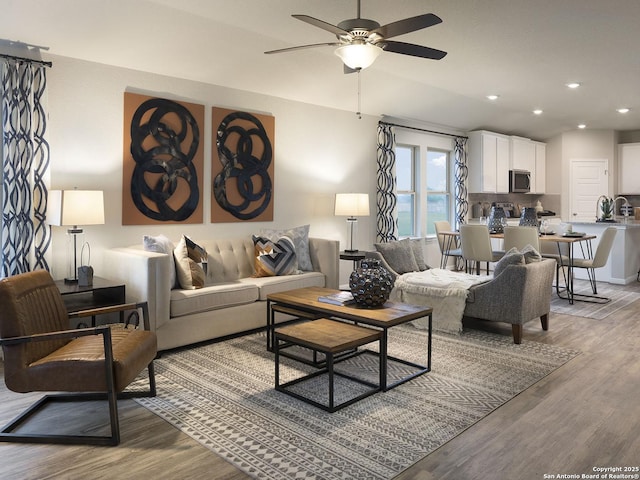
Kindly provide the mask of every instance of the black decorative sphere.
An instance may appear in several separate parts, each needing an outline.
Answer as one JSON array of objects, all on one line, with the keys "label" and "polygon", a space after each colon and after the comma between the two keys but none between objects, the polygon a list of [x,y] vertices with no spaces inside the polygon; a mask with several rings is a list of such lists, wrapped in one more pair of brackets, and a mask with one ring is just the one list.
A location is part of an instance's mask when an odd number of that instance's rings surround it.
[{"label": "black decorative sphere", "polygon": [[360,267],[353,271],[350,276],[349,283],[351,292],[357,304],[362,306],[371,308],[383,305],[388,299],[394,284],[394,279],[390,272],[381,266],[380,260],[367,258],[360,262]]}]

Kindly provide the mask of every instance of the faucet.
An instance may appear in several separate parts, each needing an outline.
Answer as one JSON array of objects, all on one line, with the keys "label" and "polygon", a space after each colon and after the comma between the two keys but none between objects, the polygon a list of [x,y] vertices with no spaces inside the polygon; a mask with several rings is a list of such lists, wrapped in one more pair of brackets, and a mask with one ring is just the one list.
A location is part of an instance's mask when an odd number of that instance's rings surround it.
[{"label": "faucet", "polygon": [[[624,206],[630,206],[628,200],[623,196],[619,196],[612,200],[605,195],[601,195],[597,200],[596,207],[596,221],[599,217],[599,209],[601,200],[604,200],[605,205],[608,204],[611,211],[610,213],[612,214],[615,219],[615,205],[618,200],[624,200]],[[604,208],[602,211],[602,220],[608,218],[607,213]],[[628,217],[628,211],[626,208],[623,216]]]},{"label": "faucet", "polygon": [[[615,217],[615,205],[618,200],[624,200],[624,206],[630,206],[630,205],[627,199],[623,196],[619,196],[615,198],[612,203],[614,210],[614,212],[613,213]],[[625,209],[623,214],[625,218],[628,216],[628,209]]]}]

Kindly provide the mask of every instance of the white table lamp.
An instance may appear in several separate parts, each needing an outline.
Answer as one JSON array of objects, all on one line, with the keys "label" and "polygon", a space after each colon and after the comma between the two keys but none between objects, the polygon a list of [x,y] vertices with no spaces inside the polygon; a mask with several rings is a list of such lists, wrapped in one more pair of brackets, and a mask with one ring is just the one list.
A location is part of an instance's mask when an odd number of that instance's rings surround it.
[{"label": "white table lamp", "polygon": [[348,253],[353,253],[358,251],[354,246],[354,237],[357,226],[357,216],[370,216],[369,205],[369,196],[365,193],[340,193],[336,194],[335,205],[335,210],[334,214],[337,216],[347,216],[348,231],[350,240],[348,249],[344,250]]},{"label": "white table lamp", "polygon": [[67,250],[68,260],[68,270],[65,283],[78,283],[78,238],[85,232],[78,226],[105,224],[103,191],[75,190],[53,190],[49,192],[48,199],[47,223],[56,226],[70,226],[67,231],[68,237],[68,246]]}]

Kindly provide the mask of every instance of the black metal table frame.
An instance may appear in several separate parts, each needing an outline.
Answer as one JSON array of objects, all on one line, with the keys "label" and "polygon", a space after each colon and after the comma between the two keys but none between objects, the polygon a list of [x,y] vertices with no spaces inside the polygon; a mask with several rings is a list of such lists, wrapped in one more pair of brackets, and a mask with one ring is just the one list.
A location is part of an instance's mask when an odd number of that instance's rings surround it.
[{"label": "black metal table frame", "polygon": [[[362,353],[367,352],[382,357],[381,368],[381,391],[387,391],[431,371],[432,341],[432,313],[428,313],[427,366],[393,356],[388,354],[388,330],[394,326],[380,326],[362,321],[360,322],[368,327],[379,328],[382,332],[380,343],[380,351],[376,352],[369,350],[357,351]],[[311,307],[307,309],[299,306],[281,305],[267,298],[267,350],[273,352],[275,343],[275,312],[297,315],[303,318],[297,318],[278,324],[279,325],[298,321],[329,317],[336,320],[359,323],[355,320],[341,317],[334,312],[330,314],[322,314]],[[417,371],[390,384],[387,383],[388,364],[389,360],[415,368]],[[299,361],[305,362],[301,357],[280,352],[279,354]],[[322,366],[321,362],[314,364],[307,361],[306,363],[316,366]],[[343,357],[347,358],[354,353],[350,354]]]},{"label": "black metal table frame", "polygon": [[[320,351],[325,355],[326,361],[324,366],[317,371],[284,383],[280,385],[280,355],[281,357],[280,344],[281,340],[276,331],[274,335],[275,373],[275,389],[331,413],[350,405],[371,395],[380,391],[383,380],[383,360],[381,356],[379,359],[379,381],[377,385],[361,378],[334,371],[334,365],[345,358],[340,356],[340,360],[330,352]],[[328,394],[328,406],[310,398],[287,389],[289,387],[324,374],[328,374],[329,391]],[[336,405],[335,400],[335,376],[341,377],[372,388],[357,396]],[[286,345],[294,345],[305,346],[295,342],[286,341]]]}]

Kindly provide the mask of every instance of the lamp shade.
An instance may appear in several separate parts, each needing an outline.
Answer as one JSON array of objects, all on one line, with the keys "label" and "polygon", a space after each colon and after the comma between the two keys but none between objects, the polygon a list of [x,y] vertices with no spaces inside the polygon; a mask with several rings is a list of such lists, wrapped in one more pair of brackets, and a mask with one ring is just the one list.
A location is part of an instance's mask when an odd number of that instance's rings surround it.
[{"label": "lamp shade", "polygon": [[48,199],[47,224],[60,226],[96,225],[105,223],[104,216],[104,208],[103,191],[77,190],[53,190],[49,192]]},{"label": "lamp shade", "polygon": [[337,216],[349,216],[353,217],[360,216],[370,216],[369,207],[369,196],[365,193],[341,193],[336,194],[335,205],[335,210],[334,214]]},{"label": "lamp shade", "polygon": [[335,50],[335,54],[340,57],[344,64],[354,70],[367,68],[371,65],[382,51],[381,47],[365,42],[363,43],[354,43],[341,46]]}]

